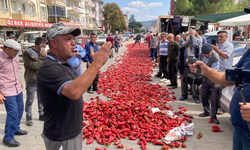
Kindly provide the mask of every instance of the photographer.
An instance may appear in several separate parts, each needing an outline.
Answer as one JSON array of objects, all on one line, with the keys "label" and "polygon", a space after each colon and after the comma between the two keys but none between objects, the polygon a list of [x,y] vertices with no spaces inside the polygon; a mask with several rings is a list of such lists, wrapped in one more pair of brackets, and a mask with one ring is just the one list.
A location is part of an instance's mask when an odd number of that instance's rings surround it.
[{"label": "photographer", "polygon": [[[243,92],[247,102],[247,104],[243,106],[241,97],[240,92],[236,89],[231,101],[230,106],[231,121],[233,126],[234,126],[233,131],[233,150],[241,150],[250,149],[250,134],[247,123],[246,121],[250,121],[250,85],[245,84],[244,87]],[[199,66],[201,70],[201,74],[205,76],[213,82],[219,84],[223,86],[230,86],[234,85],[234,83],[226,81],[226,76],[225,72],[220,72],[213,70],[215,69],[210,68],[204,63],[201,61],[197,61],[194,63],[189,65],[191,72],[196,73],[197,69],[196,66]],[[235,67],[239,68],[243,67],[245,69],[250,69],[250,49],[248,49],[237,64],[236,63]]]}]

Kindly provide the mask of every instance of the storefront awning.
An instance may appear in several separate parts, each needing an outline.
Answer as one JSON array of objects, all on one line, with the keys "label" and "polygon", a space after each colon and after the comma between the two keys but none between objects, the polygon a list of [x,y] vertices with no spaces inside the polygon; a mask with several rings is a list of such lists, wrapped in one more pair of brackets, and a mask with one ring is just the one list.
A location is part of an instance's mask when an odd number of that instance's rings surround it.
[{"label": "storefront awning", "polygon": [[240,26],[250,25],[250,14],[245,14],[247,15],[244,15],[228,19],[220,21],[219,20],[219,25],[222,26],[238,26],[242,25]]},{"label": "storefront awning", "polygon": [[206,21],[210,21],[210,23],[214,23],[224,20],[229,19],[235,17],[241,16],[247,14],[243,11],[238,11],[238,12],[222,13],[218,14],[214,14],[204,15],[194,16],[194,19]]}]

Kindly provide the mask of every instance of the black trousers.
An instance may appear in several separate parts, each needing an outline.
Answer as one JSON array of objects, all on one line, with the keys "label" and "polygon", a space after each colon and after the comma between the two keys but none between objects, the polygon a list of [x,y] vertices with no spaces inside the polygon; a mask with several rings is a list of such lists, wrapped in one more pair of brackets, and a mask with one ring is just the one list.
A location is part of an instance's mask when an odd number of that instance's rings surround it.
[{"label": "black trousers", "polygon": [[140,40],[136,40],[133,46],[131,47],[134,47],[137,42],[141,48]]},{"label": "black trousers", "polygon": [[164,78],[169,78],[167,66],[167,60],[168,56],[160,56],[160,60],[162,71],[164,75]]},{"label": "black trousers", "polygon": [[177,76],[178,64],[178,60],[176,59],[172,60],[169,60],[168,64],[169,76],[170,80],[172,85],[177,86]]},{"label": "black trousers", "polygon": [[88,89],[89,90],[91,90],[93,86],[93,89],[93,90],[97,90],[97,88],[99,77],[99,71],[95,78],[92,84]]},{"label": "black trousers", "polygon": [[[220,99],[221,87],[217,84],[213,84],[215,83],[210,84],[205,81],[204,81],[201,86],[201,99],[204,110],[204,112],[211,113],[211,118],[216,118],[216,116],[218,108],[218,101],[220,101]],[[211,112],[210,109],[210,102],[211,104]]]}]

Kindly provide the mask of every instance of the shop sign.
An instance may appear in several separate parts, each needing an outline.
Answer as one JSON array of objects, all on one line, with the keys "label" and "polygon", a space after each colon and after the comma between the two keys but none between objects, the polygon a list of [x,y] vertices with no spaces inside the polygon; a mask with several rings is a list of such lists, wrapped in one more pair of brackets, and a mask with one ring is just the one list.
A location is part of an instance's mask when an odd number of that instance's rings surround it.
[{"label": "shop sign", "polygon": [[50,23],[36,22],[30,21],[18,20],[6,19],[6,25],[9,26],[14,26],[23,27],[27,27],[42,28],[49,28],[54,24]]},{"label": "shop sign", "polygon": [[105,30],[105,26],[100,26],[102,27],[98,27],[101,28],[103,30]]},{"label": "shop sign", "polygon": [[[69,18],[64,18],[64,17],[48,17],[48,21],[49,23],[56,23],[56,21],[59,22],[59,21],[68,22],[69,21]],[[57,20],[56,20],[57,19]]]},{"label": "shop sign", "polygon": [[98,26],[94,26],[94,28],[100,28]]},{"label": "shop sign", "polygon": [[74,6],[73,10],[76,12],[79,12],[84,14],[84,9],[82,9],[78,7]]},{"label": "shop sign", "polygon": [[67,26],[73,26],[80,27],[81,26],[81,22],[66,22],[60,21],[58,22],[63,23]]}]

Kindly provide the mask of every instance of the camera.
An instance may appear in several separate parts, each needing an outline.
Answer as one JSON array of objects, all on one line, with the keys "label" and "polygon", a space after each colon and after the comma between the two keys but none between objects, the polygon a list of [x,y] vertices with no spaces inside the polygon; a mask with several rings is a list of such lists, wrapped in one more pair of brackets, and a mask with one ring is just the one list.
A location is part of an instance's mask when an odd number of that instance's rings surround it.
[{"label": "camera", "polygon": [[240,84],[250,84],[250,70],[242,68],[235,68],[233,69],[226,69],[226,81],[231,82],[238,82]]}]

